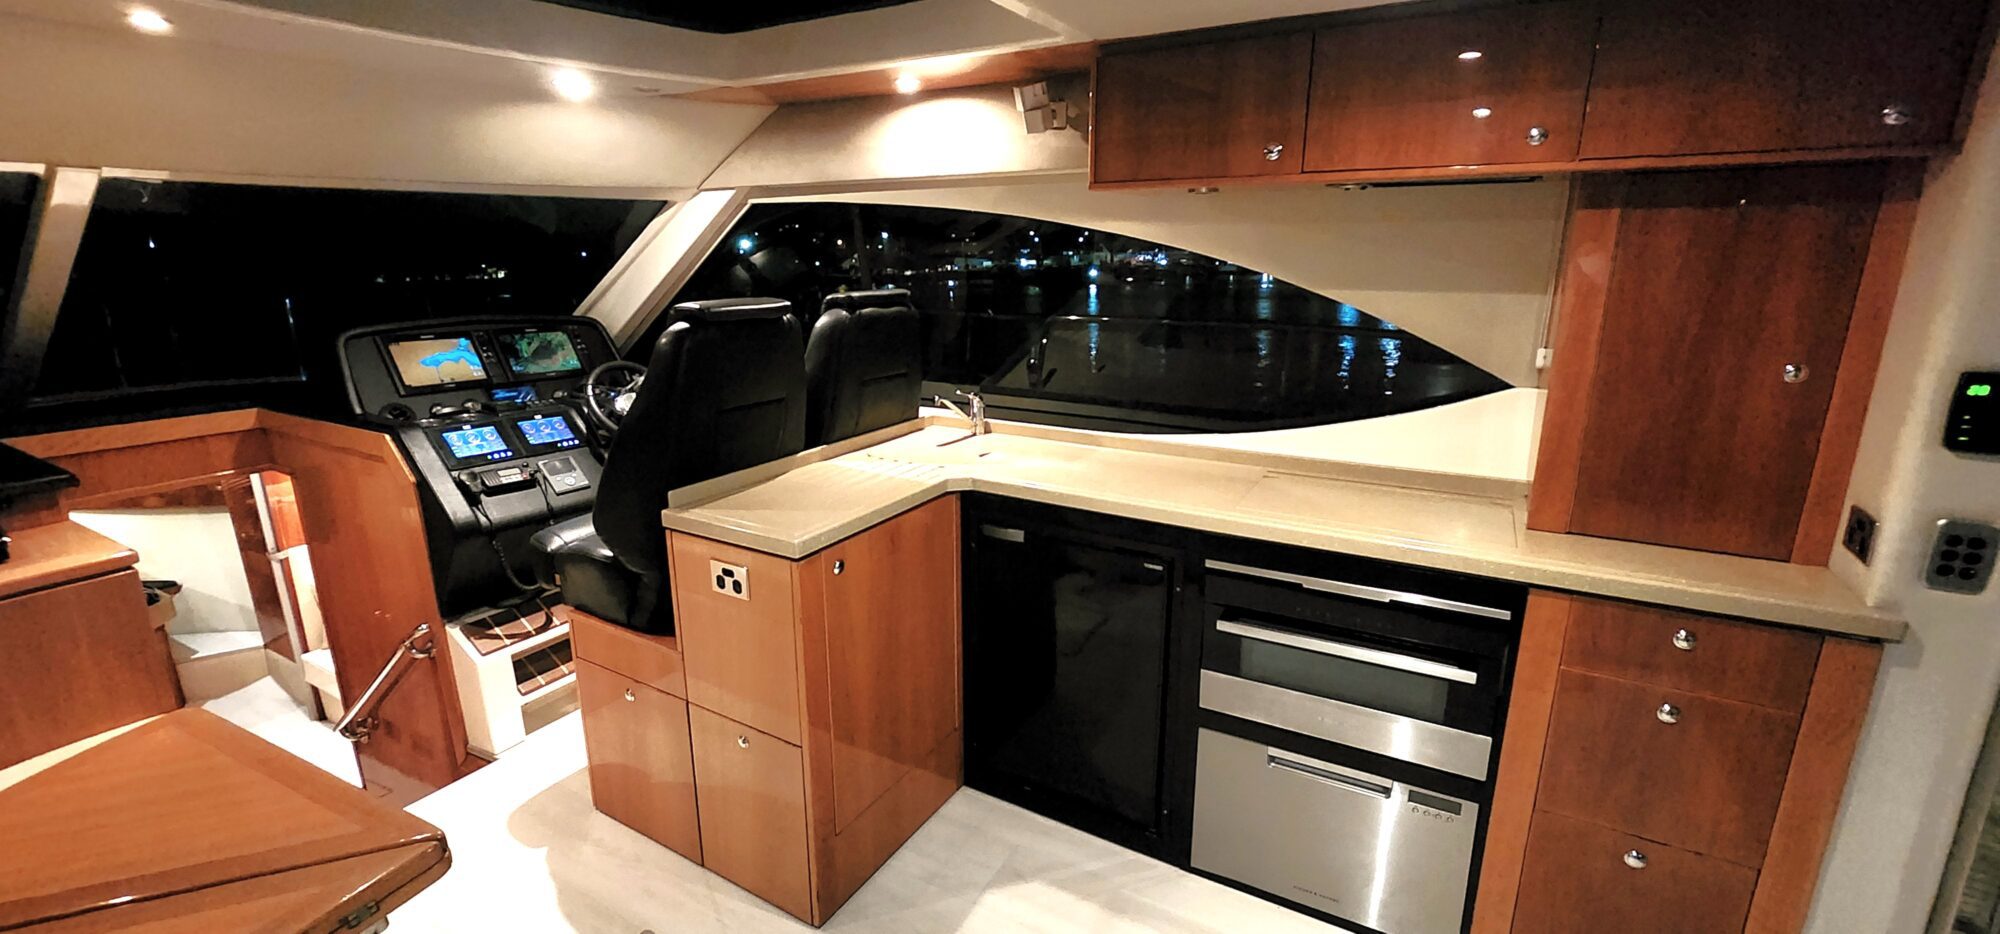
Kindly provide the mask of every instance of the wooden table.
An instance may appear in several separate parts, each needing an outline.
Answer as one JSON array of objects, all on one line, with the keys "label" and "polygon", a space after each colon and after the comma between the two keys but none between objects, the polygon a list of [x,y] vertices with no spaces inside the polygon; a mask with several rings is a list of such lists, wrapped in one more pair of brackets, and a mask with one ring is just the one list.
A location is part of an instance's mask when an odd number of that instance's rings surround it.
[{"label": "wooden table", "polygon": [[445,873],[451,858],[440,830],[200,709],[168,713],[0,787],[0,917],[0,929],[44,933],[143,931],[152,934],[364,930]]}]

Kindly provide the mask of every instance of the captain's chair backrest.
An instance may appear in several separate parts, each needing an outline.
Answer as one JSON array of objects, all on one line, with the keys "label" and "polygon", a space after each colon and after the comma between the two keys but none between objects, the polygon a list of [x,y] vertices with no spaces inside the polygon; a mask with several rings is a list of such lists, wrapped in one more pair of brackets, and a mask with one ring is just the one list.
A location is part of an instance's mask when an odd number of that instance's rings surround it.
[{"label": "captain's chair backrest", "polygon": [[807,343],[805,364],[808,392],[807,445],[817,447],[917,417],[921,387],[919,319],[906,289],[885,289],[828,295]]},{"label": "captain's chair backrest", "polygon": [[644,384],[620,428],[603,470],[592,520],[600,538],[626,566],[643,575],[664,574],[666,559],[660,516],[673,489],[798,453],[804,448],[806,399],[801,330],[788,302],[776,299],[746,298],[681,303],[670,308],[671,322],[654,346]]}]

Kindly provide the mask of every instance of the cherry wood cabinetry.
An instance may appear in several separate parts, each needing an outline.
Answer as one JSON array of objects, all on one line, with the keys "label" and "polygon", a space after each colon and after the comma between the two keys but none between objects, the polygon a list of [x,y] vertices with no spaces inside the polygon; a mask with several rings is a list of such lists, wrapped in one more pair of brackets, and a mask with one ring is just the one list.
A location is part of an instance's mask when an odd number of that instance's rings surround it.
[{"label": "cherry wood cabinetry", "polygon": [[1984,0],[1821,0],[1638,0],[1605,3],[1581,151],[1586,158],[1945,144],[1953,135],[1985,6]]},{"label": "cherry wood cabinetry", "polygon": [[1306,171],[1565,161],[1576,157],[1591,69],[1591,38],[1597,24],[1594,3],[1573,1],[1390,20],[1321,29],[1315,34],[1304,160]]},{"label": "cherry wood cabinetry", "polygon": [[1530,598],[1496,787],[1472,929],[1477,934],[1622,931],[1787,933],[1802,927],[1873,685],[1879,645],[1540,590]]},{"label": "cherry wood cabinetry", "polygon": [[812,904],[806,790],[800,747],[699,707],[690,709],[698,806],[701,820],[702,861],[708,868],[796,917],[812,920]]},{"label": "cherry wood cabinetry", "polygon": [[696,818],[695,776],[690,742],[689,709],[684,700],[581,658],[576,662],[578,694],[586,736],[592,798],[598,810],[688,858],[699,861],[704,858]]},{"label": "cherry wood cabinetry", "polygon": [[1301,168],[1312,38],[1308,33],[1295,33],[1163,49],[1106,54],[1098,61],[1092,153],[1093,180],[1110,182],[1296,174]]}]

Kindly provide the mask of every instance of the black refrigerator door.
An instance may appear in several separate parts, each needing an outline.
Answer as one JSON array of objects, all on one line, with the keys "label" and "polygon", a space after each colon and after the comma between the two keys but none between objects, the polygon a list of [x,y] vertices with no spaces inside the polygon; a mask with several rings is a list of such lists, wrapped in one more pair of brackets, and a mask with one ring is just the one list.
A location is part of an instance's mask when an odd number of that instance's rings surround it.
[{"label": "black refrigerator door", "polygon": [[974,522],[967,523],[965,689],[968,785],[1120,843],[1153,853],[1161,850],[1163,712],[1174,577],[1172,562],[1158,555],[1090,544],[1055,532]]}]

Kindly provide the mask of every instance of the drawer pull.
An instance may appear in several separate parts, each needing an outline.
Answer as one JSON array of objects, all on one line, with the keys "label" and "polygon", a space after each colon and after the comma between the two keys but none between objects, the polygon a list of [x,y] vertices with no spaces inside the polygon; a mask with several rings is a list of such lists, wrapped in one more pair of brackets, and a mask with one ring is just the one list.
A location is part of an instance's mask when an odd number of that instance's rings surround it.
[{"label": "drawer pull", "polygon": [[1672,642],[1675,648],[1684,651],[1693,651],[1698,641],[1696,635],[1690,631],[1683,628],[1676,631],[1672,638]]},{"label": "drawer pull", "polygon": [[1633,849],[1626,852],[1623,856],[1623,862],[1630,868],[1636,870],[1644,870],[1648,864],[1648,857],[1640,851]]},{"label": "drawer pull", "polygon": [[624,699],[629,702],[635,702],[637,699],[635,692],[629,688],[624,690],[623,695]]},{"label": "drawer pull", "polygon": [[747,749],[749,746],[749,741],[746,735],[739,735],[736,741],[739,748]]},{"label": "drawer pull", "polygon": [[1419,657],[1331,640],[1307,636],[1230,619],[1219,619],[1215,625],[1216,632],[1393,669],[1432,678],[1473,685],[1478,683],[1478,673],[1464,668]]},{"label": "drawer pull", "polygon": [[1661,722],[1669,725],[1678,723],[1681,718],[1681,709],[1672,703],[1662,703],[1655,712],[1656,718]]}]

